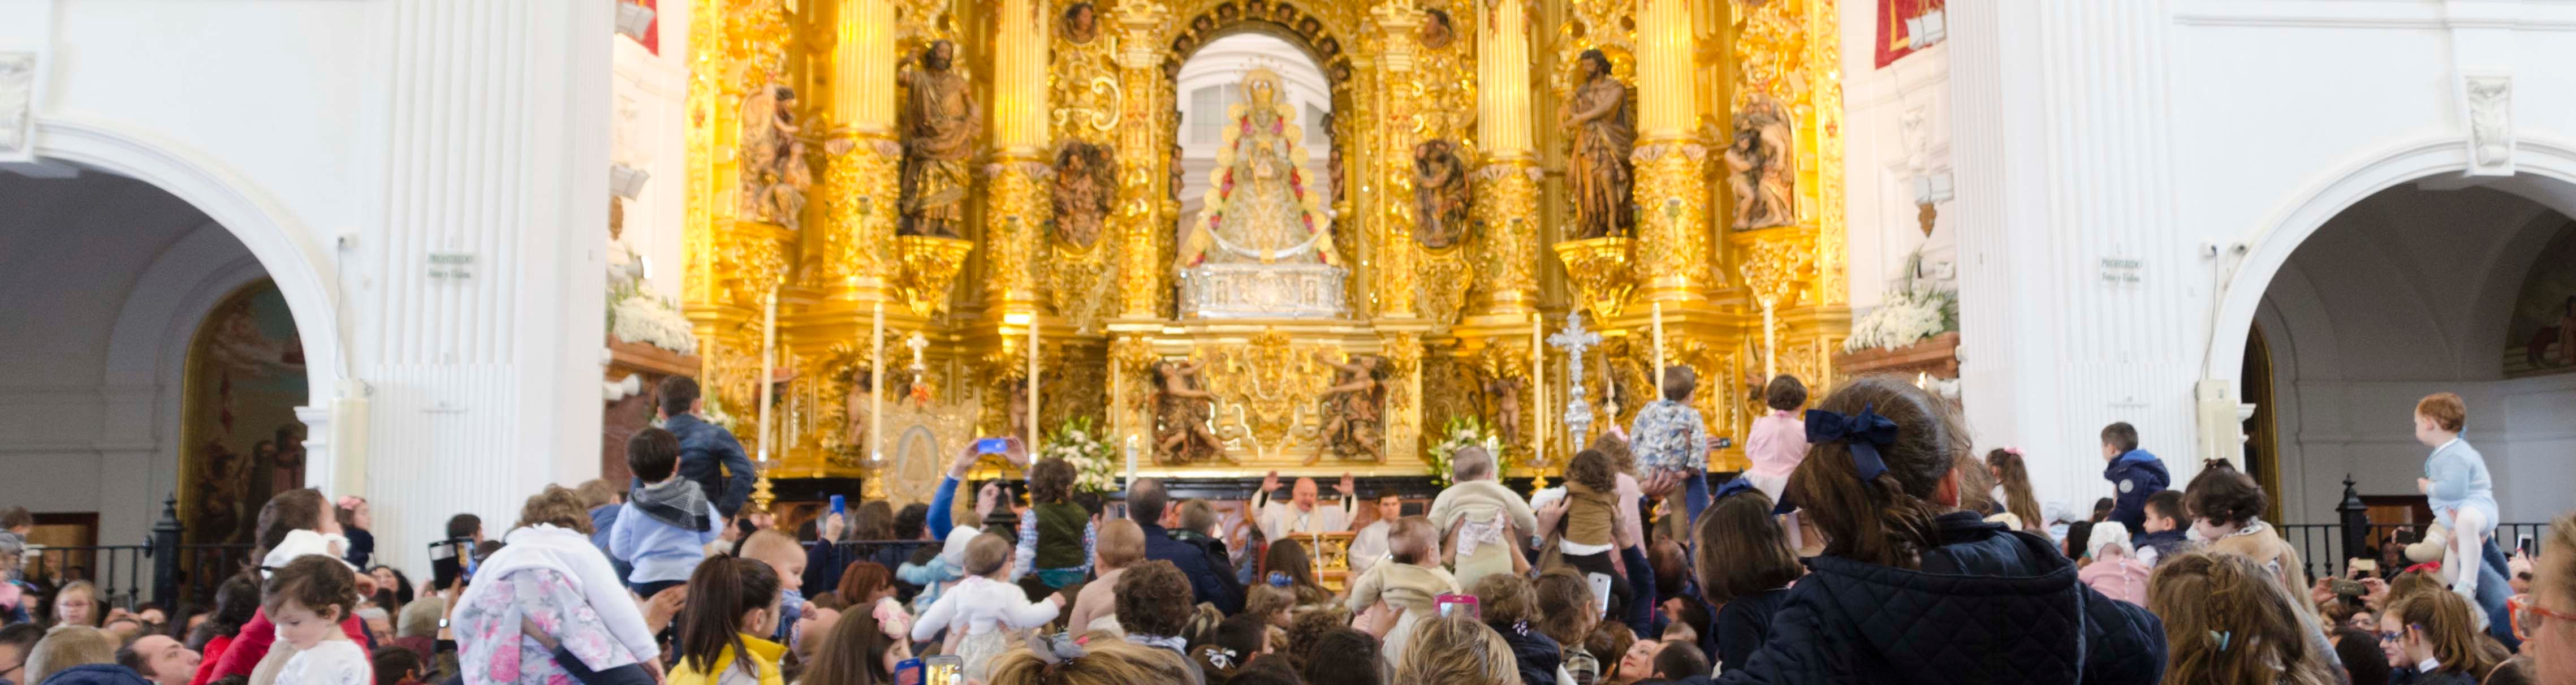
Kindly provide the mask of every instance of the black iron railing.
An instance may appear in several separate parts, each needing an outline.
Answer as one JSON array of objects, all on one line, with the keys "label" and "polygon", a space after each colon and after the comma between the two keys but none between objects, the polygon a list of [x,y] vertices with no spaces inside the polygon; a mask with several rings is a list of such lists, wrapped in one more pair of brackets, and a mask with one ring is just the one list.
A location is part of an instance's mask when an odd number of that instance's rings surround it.
[{"label": "black iron railing", "polygon": [[[2394,533],[2404,530],[2420,536],[2422,527],[2417,525],[2371,523],[2366,508],[2355,489],[2355,481],[2347,476],[2342,500],[2336,508],[2338,519],[2336,523],[2275,525],[2278,534],[2298,551],[2310,578],[2343,575],[2352,558],[2371,558],[2371,551],[2386,544]],[[2522,535],[2541,540],[2550,524],[2544,523],[2500,523],[2495,534],[2496,543],[2509,549]]]},{"label": "black iron railing", "polygon": [[163,514],[145,545],[52,546],[28,549],[22,567],[25,577],[48,580],[55,587],[78,579],[96,585],[102,605],[132,609],[147,602],[173,608],[183,604],[210,604],[214,588],[226,578],[245,569],[251,545],[236,543],[206,544],[182,544],[184,526],[177,520],[175,496],[166,499]]}]

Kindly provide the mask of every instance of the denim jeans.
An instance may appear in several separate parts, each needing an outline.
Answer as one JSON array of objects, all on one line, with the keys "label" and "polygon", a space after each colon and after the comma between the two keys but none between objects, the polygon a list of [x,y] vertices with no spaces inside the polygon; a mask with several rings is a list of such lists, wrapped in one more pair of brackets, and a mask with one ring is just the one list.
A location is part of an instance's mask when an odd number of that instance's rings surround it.
[{"label": "denim jeans", "polygon": [[2476,602],[2490,619],[2490,633],[2509,649],[2517,649],[2519,645],[2512,632],[2512,618],[2507,601],[2512,592],[2503,573],[2507,560],[2491,535],[2482,546]]},{"label": "denim jeans", "polygon": [[1685,530],[1693,530],[1698,516],[1711,504],[1710,491],[1706,473],[1698,470],[1686,471],[1687,476],[1683,483],[1683,497],[1688,518],[1684,521],[1692,526],[1685,526]]}]

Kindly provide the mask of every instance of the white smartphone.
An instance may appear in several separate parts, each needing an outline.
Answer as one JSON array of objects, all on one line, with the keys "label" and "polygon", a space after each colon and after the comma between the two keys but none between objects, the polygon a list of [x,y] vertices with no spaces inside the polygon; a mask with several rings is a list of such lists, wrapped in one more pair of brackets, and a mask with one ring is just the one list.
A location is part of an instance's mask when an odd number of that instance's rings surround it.
[{"label": "white smartphone", "polygon": [[1610,575],[1598,573],[1587,574],[1587,579],[1596,604],[1596,613],[1608,612],[1612,581]]}]

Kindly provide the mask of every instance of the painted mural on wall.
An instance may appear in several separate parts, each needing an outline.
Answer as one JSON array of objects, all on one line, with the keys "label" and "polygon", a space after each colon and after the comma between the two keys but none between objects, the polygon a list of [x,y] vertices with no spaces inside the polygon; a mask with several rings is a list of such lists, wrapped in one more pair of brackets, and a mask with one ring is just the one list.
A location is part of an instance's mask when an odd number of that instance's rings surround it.
[{"label": "painted mural on wall", "polygon": [[2515,300],[2506,339],[2507,350],[2503,356],[2503,375],[2510,377],[2576,372],[2576,221],[2561,227],[2557,235],[2540,251]]},{"label": "painted mural on wall", "polygon": [[306,432],[293,410],[308,401],[303,352],[288,306],[274,283],[263,279],[228,296],[208,313],[193,338],[188,358],[182,411],[181,508],[190,542],[251,542],[259,508],[275,492],[304,486]]}]

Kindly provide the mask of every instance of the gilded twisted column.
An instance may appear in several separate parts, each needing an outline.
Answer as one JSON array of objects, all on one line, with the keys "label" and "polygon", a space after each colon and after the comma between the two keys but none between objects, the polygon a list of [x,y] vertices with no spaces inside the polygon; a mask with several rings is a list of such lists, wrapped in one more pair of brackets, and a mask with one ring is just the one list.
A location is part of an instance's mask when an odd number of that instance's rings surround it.
[{"label": "gilded twisted column", "polygon": [[1376,62],[1380,72],[1377,89],[1383,105],[1377,113],[1379,154],[1378,165],[1384,197],[1400,199],[1383,204],[1377,254],[1378,315],[1387,318],[1409,318],[1415,315],[1413,251],[1414,207],[1406,199],[1413,197],[1415,183],[1411,163],[1412,132],[1421,89],[1414,67],[1412,34],[1421,22],[1420,13],[1406,0],[1390,0],[1370,10],[1381,33],[1383,51]]},{"label": "gilded twisted column", "polygon": [[987,305],[1005,311],[1035,312],[1038,302],[1034,261],[1050,211],[1046,149],[1048,142],[1046,65],[1048,46],[1046,3],[1042,0],[1003,0],[996,9],[993,127],[996,155],[989,171],[991,207],[986,211]]},{"label": "gilded twisted column", "polygon": [[1526,73],[1531,60],[1525,4],[1518,2],[1497,2],[1487,9],[1489,26],[1478,32],[1478,139],[1484,148],[1487,164],[1476,173],[1478,196],[1475,208],[1486,231],[1485,314],[1522,318],[1534,310],[1537,294],[1535,272],[1538,262],[1539,171],[1533,146],[1529,80]]},{"label": "gilded twisted column", "polygon": [[1163,99],[1152,95],[1170,90],[1160,68],[1164,56],[1151,37],[1154,31],[1170,20],[1170,10],[1158,2],[1130,0],[1119,5],[1117,20],[1124,31],[1116,57],[1123,94],[1121,122],[1115,142],[1121,167],[1119,201],[1111,217],[1116,239],[1124,241],[1119,287],[1120,298],[1119,317],[1133,319],[1153,318],[1169,279],[1170,224],[1159,210],[1167,193],[1171,127],[1149,123],[1160,121]]},{"label": "gilded twisted column", "polygon": [[1638,256],[1650,298],[1658,300],[1699,299],[1708,280],[1710,251],[1703,172],[1709,152],[1691,134],[1698,114],[1693,75],[1692,13],[1685,0],[1640,0],[1637,9],[1637,87],[1639,111],[1639,144],[1633,156],[1636,182],[1634,192],[1639,227]]}]

